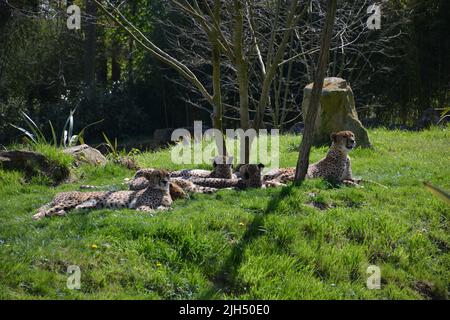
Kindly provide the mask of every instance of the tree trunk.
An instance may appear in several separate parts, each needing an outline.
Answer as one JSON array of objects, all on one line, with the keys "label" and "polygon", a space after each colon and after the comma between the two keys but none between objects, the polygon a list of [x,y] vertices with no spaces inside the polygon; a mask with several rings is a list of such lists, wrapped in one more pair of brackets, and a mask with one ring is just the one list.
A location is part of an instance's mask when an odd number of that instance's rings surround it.
[{"label": "tree trunk", "polygon": [[[213,127],[223,133],[223,118],[222,120],[223,110],[221,92],[221,83],[220,60],[220,51],[218,46],[217,39],[213,44],[212,51],[213,79],[213,112],[212,117]],[[220,155],[226,155],[226,148],[224,136],[222,133],[221,137],[215,137],[218,150]],[[221,139],[223,148],[220,148],[220,143],[217,139]]]},{"label": "tree trunk", "polygon": [[[243,53],[243,10],[241,2],[239,0],[235,0],[234,3],[235,18],[233,34],[234,50],[236,73],[239,88],[240,112],[240,125],[242,130],[246,131],[249,127],[249,88],[248,69],[248,65]],[[244,154],[244,163],[249,163],[250,159],[250,146],[252,141],[246,136],[244,146],[239,146],[244,148],[243,152]]]},{"label": "tree trunk", "polygon": [[[219,155],[227,155],[226,149],[225,136],[223,133],[223,110],[221,90],[221,61],[219,44],[218,35],[217,31],[213,30],[209,36],[212,47],[212,52],[213,80],[213,127],[218,130],[222,133],[220,137],[215,137]],[[220,0],[216,0],[214,4],[214,18],[219,26],[220,24]],[[222,148],[220,148],[220,144],[222,144]]]},{"label": "tree trunk", "polygon": [[[246,63],[242,61],[242,64],[238,65],[238,79],[239,85],[240,107],[240,125],[242,130],[246,131],[249,127],[249,110],[248,99],[249,101],[248,92],[249,88],[248,77],[248,68]],[[252,141],[246,136],[244,146],[244,163],[248,164],[250,160],[250,149]]]},{"label": "tree trunk", "polygon": [[321,38],[321,46],[318,64],[314,79],[310,102],[305,119],[305,127],[299,153],[299,156],[296,168],[295,179],[297,183],[302,182],[306,176],[309,163],[309,157],[314,131],[314,127],[323,86],[325,74],[327,69],[329,57],[329,52],[332,34],[336,11],[336,4],[337,0],[328,0],[327,5],[327,13],[324,27]]}]

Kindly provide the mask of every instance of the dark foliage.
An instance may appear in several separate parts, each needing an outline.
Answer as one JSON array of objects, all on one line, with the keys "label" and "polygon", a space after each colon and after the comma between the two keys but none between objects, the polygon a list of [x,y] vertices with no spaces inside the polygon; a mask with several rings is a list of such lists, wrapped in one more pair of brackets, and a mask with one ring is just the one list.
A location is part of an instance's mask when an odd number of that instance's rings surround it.
[{"label": "dark foliage", "polygon": [[[60,1],[49,1],[50,6],[40,6],[38,1],[0,1],[0,143],[6,144],[20,138],[20,133],[10,123],[20,125],[20,111],[24,111],[49,133],[48,120],[57,128],[62,128],[70,110],[76,108],[75,128],[80,129],[90,123],[103,119],[102,123],[89,128],[86,133],[86,139],[99,143],[101,131],[114,138],[125,139],[151,135],[156,128],[191,126],[193,120],[203,120],[210,125],[210,114],[187,103],[187,98],[195,99],[189,86],[179,85],[184,82],[174,71],[158,62],[128,38],[125,32],[115,26],[98,10],[94,16],[82,15],[82,30],[70,30],[66,28],[67,15]],[[449,20],[450,2],[446,0],[410,0],[406,1],[390,1],[383,22],[387,28],[396,20],[403,21],[389,31],[391,35],[402,34],[385,48],[377,47],[369,57],[370,69],[365,59],[356,59],[352,68],[339,71],[335,62],[351,57],[341,57],[338,50],[330,56],[329,75],[338,75],[349,80],[354,90],[360,116],[367,125],[399,125],[414,127],[428,110],[447,107],[450,76]],[[127,2],[121,9],[144,34],[160,47],[176,54],[166,37],[168,29],[159,21],[170,20],[174,24],[187,22],[175,14],[166,11],[165,1],[136,0]],[[297,83],[295,103],[301,104],[301,86],[311,80],[300,60],[293,65]],[[95,22],[95,43],[90,43],[93,54],[86,54],[86,28]],[[224,101],[230,105],[238,106],[238,94],[224,86],[223,91]],[[86,62],[92,62],[95,69],[93,82],[86,84]],[[226,127],[236,126],[238,122],[226,120]],[[357,70],[369,70],[361,75],[357,75]],[[370,37],[363,39],[370,45]],[[205,74],[209,72],[206,65]]]}]

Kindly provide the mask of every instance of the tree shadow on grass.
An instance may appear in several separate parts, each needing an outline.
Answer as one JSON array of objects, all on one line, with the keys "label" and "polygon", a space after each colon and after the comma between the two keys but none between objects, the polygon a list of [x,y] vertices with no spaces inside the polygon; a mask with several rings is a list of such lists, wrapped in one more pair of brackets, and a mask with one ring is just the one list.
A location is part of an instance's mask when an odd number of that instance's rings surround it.
[{"label": "tree shadow on grass", "polygon": [[248,285],[239,276],[238,271],[244,257],[245,250],[251,243],[264,234],[263,227],[267,216],[276,212],[280,202],[285,198],[292,194],[293,190],[297,186],[291,185],[284,188],[271,199],[266,209],[262,214],[258,213],[255,214],[252,222],[248,227],[242,238],[234,246],[230,255],[225,260],[216,274],[210,278],[212,285],[207,289],[200,293],[199,299],[214,299],[218,293],[224,293],[235,297],[245,293],[248,289]]}]

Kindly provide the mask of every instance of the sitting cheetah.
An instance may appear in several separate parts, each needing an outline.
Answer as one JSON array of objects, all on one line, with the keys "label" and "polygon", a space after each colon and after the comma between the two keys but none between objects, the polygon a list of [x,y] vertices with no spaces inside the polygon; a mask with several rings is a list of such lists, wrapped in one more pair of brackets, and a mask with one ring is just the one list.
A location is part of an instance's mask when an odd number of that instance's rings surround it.
[{"label": "sitting cheetah", "polygon": [[68,210],[75,209],[98,208],[128,208],[143,211],[166,210],[172,203],[172,199],[169,192],[169,184],[170,180],[169,173],[164,170],[155,170],[149,173],[143,175],[149,182],[147,188],[137,191],[96,192],[81,192],[77,191],[60,193],[56,195],[52,202],[41,207],[32,219],[39,219],[45,216],[58,215],[62,215],[66,214]]},{"label": "sitting cheetah", "polygon": [[213,159],[213,171],[197,169],[189,169],[171,172],[170,175],[172,177],[180,177],[185,179],[194,178],[220,178],[231,179],[233,178],[232,167],[233,157],[223,156],[218,156]]},{"label": "sitting cheetah", "polygon": [[[334,183],[343,183],[351,185],[355,185],[359,182],[352,178],[351,163],[347,153],[352,150],[356,146],[354,134],[350,131],[339,131],[341,132],[331,134],[332,144],[325,158],[324,158],[308,167],[306,178],[322,178]],[[264,181],[275,180],[284,183],[295,180],[295,168],[283,168],[269,171],[264,177]]]}]

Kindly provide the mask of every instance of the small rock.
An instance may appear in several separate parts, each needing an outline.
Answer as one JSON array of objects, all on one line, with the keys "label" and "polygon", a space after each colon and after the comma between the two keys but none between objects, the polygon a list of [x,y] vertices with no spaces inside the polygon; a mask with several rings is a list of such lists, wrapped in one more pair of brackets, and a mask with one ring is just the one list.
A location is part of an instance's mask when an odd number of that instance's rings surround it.
[{"label": "small rock", "polygon": [[133,158],[126,156],[128,157],[119,157],[119,158],[114,160],[115,163],[125,167],[128,169],[137,171],[137,170],[141,169],[139,165],[137,163]]},{"label": "small rock", "polygon": [[67,148],[63,150],[64,153],[73,155],[77,162],[86,163],[93,165],[106,165],[107,159],[98,150],[89,146],[85,144]]}]

